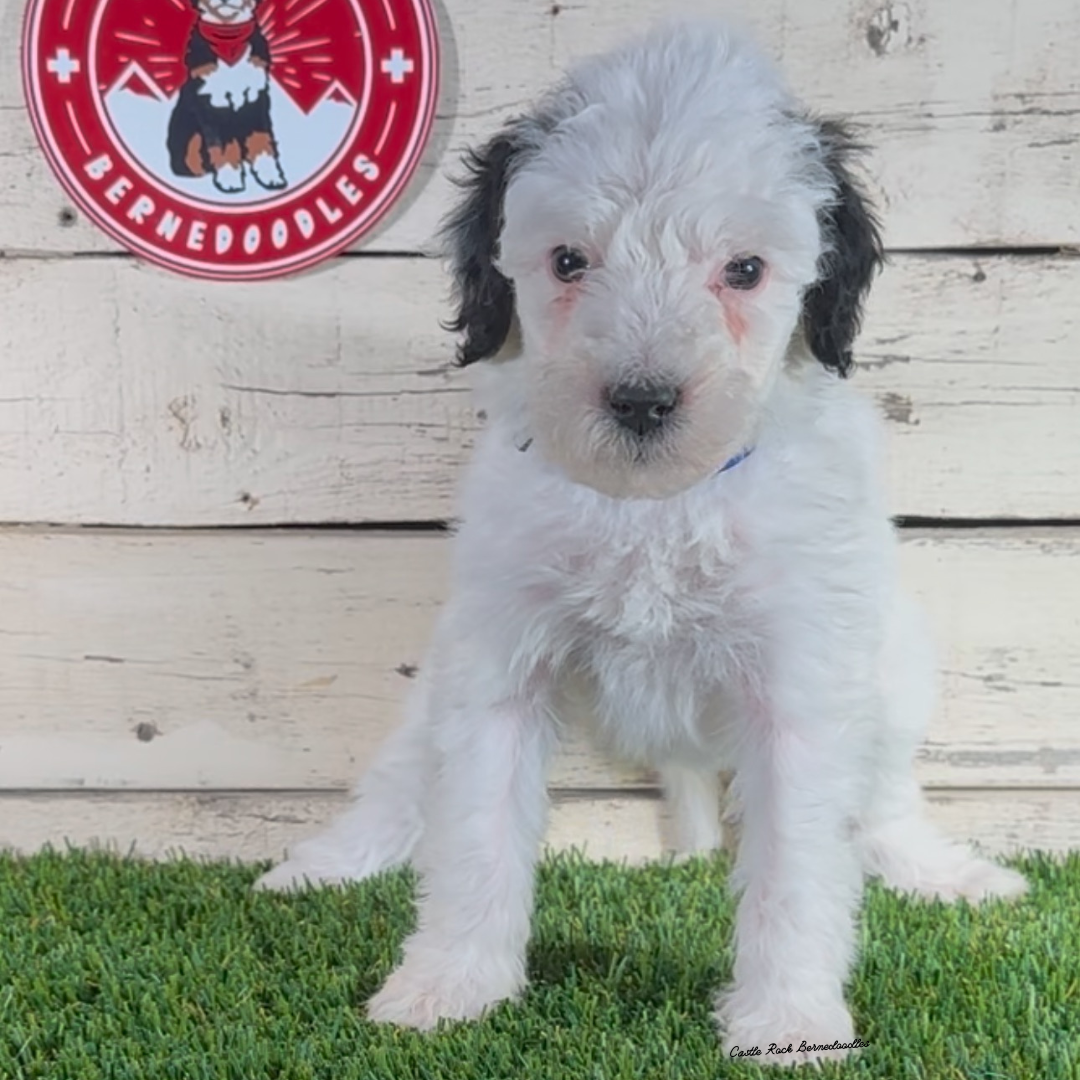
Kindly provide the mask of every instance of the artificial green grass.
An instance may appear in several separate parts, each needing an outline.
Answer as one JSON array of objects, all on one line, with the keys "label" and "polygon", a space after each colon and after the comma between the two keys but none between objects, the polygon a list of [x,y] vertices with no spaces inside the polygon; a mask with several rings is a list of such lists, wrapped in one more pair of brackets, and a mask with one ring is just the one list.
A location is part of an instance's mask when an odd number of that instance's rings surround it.
[{"label": "artificial green grass", "polygon": [[[260,868],[184,861],[151,864],[112,856],[49,852],[24,860],[0,854],[0,1076],[3,1080],[151,1078],[155,1080],[428,1080],[612,1080],[759,1076],[759,1065],[725,1060],[710,1021],[710,999],[730,974],[732,913],[723,858],[632,870],[563,856],[542,866],[530,959],[531,988],[522,1002],[501,1006],[480,1023],[455,1026],[427,1036],[371,1025],[362,1018],[361,1005],[387,974],[412,917],[412,878],[403,872],[347,888],[286,897],[249,891]],[[1038,854],[1013,862],[1032,880],[1032,893],[1016,905],[952,906],[915,902],[871,886],[864,907],[861,956],[849,995],[860,1037],[871,1045],[856,1060],[823,1067],[823,1077],[1080,1079],[1080,853],[1060,862]]]}]

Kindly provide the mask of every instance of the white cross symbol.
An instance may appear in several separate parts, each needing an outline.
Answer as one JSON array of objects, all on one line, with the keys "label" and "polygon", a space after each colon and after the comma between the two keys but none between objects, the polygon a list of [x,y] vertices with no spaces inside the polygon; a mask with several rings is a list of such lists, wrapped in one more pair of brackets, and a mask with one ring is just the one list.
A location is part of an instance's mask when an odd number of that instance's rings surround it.
[{"label": "white cross symbol", "polygon": [[414,63],[412,59],[405,58],[403,50],[399,48],[391,49],[390,58],[381,61],[381,72],[390,75],[392,83],[399,84],[403,82],[405,75],[414,72]]},{"label": "white cross symbol", "polygon": [[71,76],[81,70],[81,62],[76,58],[72,58],[67,48],[59,48],[56,53],[54,58],[48,60],[46,64],[47,70],[56,75],[60,84],[67,84],[71,82]]}]

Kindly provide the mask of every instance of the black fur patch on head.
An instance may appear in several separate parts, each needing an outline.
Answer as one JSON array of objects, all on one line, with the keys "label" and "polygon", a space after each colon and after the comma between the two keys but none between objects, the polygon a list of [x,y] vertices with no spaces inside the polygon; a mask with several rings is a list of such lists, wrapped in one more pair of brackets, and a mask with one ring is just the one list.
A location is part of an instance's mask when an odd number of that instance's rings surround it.
[{"label": "black fur patch on head", "polygon": [[872,205],[849,170],[849,162],[863,149],[840,122],[822,120],[818,125],[825,163],[835,182],[835,199],[819,212],[819,222],[826,250],[822,257],[819,280],[807,290],[803,298],[802,325],[811,352],[827,368],[845,377],[853,366],[852,346],[861,324],[863,305],[873,278],[884,262],[884,253],[879,224]]},{"label": "black fur patch on head", "polygon": [[458,309],[457,314],[446,328],[465,336],[457,351],[457,362],[463,366],[497,355],[509,335],[514,318],[514,292],[512,283],[496,269],[499,237],[504,223],[503,203],[508,181],[528,150],[536,146],[537,124],[522,120],[511,124],[480,148],[467,151],[464,158],[466,174],[458,183],[465,195],[443,224],[442,234],[448,247]]}]

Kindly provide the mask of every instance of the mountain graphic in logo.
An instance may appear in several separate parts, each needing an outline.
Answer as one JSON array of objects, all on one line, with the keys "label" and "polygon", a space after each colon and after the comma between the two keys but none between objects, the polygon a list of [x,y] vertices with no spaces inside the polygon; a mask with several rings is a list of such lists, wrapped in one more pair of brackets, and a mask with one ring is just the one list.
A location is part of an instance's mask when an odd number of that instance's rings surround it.
[{"label": "mountain graphic in logo", "polygon": [[350,93],[342,83],[335,79],[331,83],[326,89],[322,96],[316,104],[316,108],[324,102],[330,102],[347,105],[353,108],[357,105],[356,99]]},{"label": "mountain graphic in logo", "polygon": [[168,100],[165,94],[157,84],[137,62],[132,59],[113,83],[106,95],[106,99],[115,93],[122,92],[144,97],[149,97],[162,102]]}]

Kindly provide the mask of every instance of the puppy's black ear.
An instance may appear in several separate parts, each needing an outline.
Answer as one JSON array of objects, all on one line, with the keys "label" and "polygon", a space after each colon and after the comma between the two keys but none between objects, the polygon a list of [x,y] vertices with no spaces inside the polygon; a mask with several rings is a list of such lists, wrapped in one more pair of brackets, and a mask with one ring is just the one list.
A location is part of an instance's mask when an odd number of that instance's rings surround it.
[{"label": "puppy's black ear", "polygon": [[844,376],[849,375],[852,365],[852,346],[861,324],[863,304],[874,276],[885,260],[879,224],[871,203],[850,171],[849,162],[863,150],[841,123],[822,120],[818,125],[825,166],[833,176],[835,198],[819,212],[819,222],[826,249],[819,266],[820,278],[804,295],[801,324],[812,353],[824,366]]},{"label": "puppy's black ear", "polygon": [[448,217],[442,231],[449,253],[458,311],[446,328],[465,335],[457,351],[457,362],[462,366],[497,355],[511,330],[514,312],[513,284],[496,269],[499,237],[503,226],[503,203],[508,180],[529,144],[521,125],[511,125],[480,148],[467,151],[464,161],[466,174],[459,184],[465,194],[456,208]]}]

